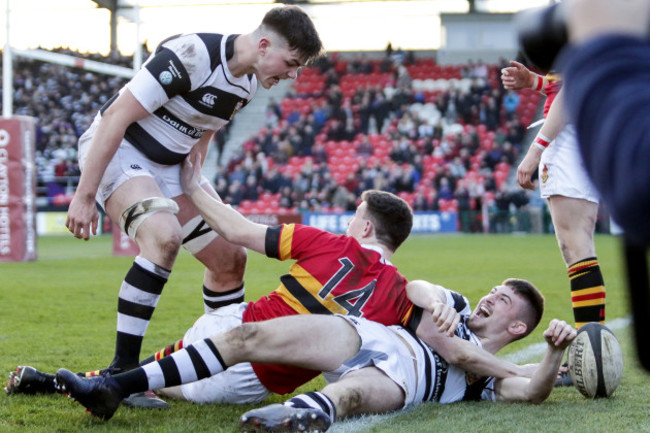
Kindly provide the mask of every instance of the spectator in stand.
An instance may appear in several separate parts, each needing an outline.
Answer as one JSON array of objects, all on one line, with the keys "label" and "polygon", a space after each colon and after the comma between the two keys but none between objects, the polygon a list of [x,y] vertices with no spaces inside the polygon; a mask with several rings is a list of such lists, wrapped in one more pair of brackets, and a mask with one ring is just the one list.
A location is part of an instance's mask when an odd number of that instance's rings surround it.
[{"label": "spectator in stand", "polygon": [[508,90],[505,95],[503,99],[503,105],[505,109],[506,117],[508,121],[512,120],[515,115],[520,102],[520,99],[518,93],[512,90]]},{"label": "spectator in stand", "polygon": [[301,141],[296,153],[299,156],[311,156],[312,152],[315,142],[315,135],[314,130],[311,124],[305,124],[301,132]]},{"label": "spectator in stand", "polygon": [[278,205],[281,207],[289,209],[293,207],[294,205],[294,200],[290,186],[285,186],[281,189],[280,194]]},{"label": "spectator in stand", "polygon": [[279,192],[281,188],[285,185],[285,181],[283,177],[277,168],[273,167],[263,176],[262,182],[262,186],[263,190],[275,194]]},{"label": "spectator in stand", "polygon": [[502,161],[503,151],[496,142],[493,142],[491,147],[489,151],[487,151],[483,159],[486,165],[490,170],[490,171],[494,171],[497,164]]},{"label": "spectator in stand", "polygon": [[497,187],[495,178],[493,172],[490,170],[483,171],[479,170],[479,174],[483,179],[483,187],[485,191],[493,192],[497,192]]},{"label": "spectator in stand", "polygon": [[516,147],[520,150],[524,139],[525,133],[525,129],[520,120],[519,116],[514,116],[511,121],[506,122],[507,131],[506,136],[506,140],[509,141]]},{"label": "spectator in stand", "polygon": [[326,124],[330,111],[331,111],[329,106],[324,100],[319,103],[313,102],[311,109],[314,119],[314,130],[316,134],[320,133],[323,128]]},{"label": "spectator in stand", "polygon": [[233,205],[239,205],[243,198],[243,191],[242,182],[238,179],[236,179],[229,184],[228,191],[226,196],[225,201],[226,202]]},{"label": "spectator in stand", "polygon": [[331,110],[334,110],[342,106],[343,100],[344,99],[343,94],[339,85],[333,85],[326,90],[325,95],[327,102]]},{"label": "spectator in stand", "polygon": [[365,158],[372,156],[374,152],[374,148],[367,135],[363,134],[360,139],[360,141],[356,148],[356,152],[357,156]]},{"label": "spectator in stand", "polygon": [[355,119],[350,117],[346,119],[344,127],[343,140],[350,141],[348,142],[354,141],[354,140],[357,135],[359,131],[356,127]]},{"label": "spectator in stand", "polygon": [[294,202],[299,202],[303,198],[305,194],[310,188],[310,181],[307,174],[302,172],[300,172],[295,175],[292,187]]},{"label": "spectator in stand", "polygon": [[267,128],[275,128],[283,117],[283,113],[280,104],[278,104],[274,98],[269,98],[269,101],[267,105],[265,116],[265,123]]},{"label": "spectator in stand", "polygon": [[259,198],[259,189],[256,177],[251,174],[246,179],[246,183],[242,187],[241,198],[242,202],[244,200],[257,201]]},{"label": "spectator in stand", "polygon": [[500,121],[500,111],[495,98],[493,97],[488,97],[485,103],[481,103],[481,118],[480,123],[485,124],[488,131],[495,131]]},{"label": "spectator in stand", "polygon": [[466,183],[469,194],[474,203],[474,210],[480,210],[482,206],[484,194],[485,194],[485,189],[483,183],[476,180],[477,179],[469,178],[471,179],[466,179]]},{"label": "spectator in stand", "polygon": [[336,187],[336,188],[332,196],[331,202],[333,207],[336,207],[342,209],[346,209],[348,205],[348,200],[349,202],[351,194],[344,185],[340,185]]},{"label": "spectator in stand", "polygon": [[501,161],[506,163],[511,166],[515,163],[516,159],[517,159],[518,153],[511,143],[510,141],[505,141],[501,147],[502,152],[502,156]]},{"label": "spectator in stand", "polygon": [[[440,110],[444,117],[447,121],[447,123],[452,124],[457,122],[459,114],[458,106],[459,100],[458,93],[456,90],[452,90],[450,94],[444,107],[444,110]],[[440,129],[440,137],[437,137],[434,133],[434,138],[442,139],[442,129]]]},{"label": "spectator in stand", "polygon": [[357,170],[357,176],[359,180],[359,189],[362,191],[369,189],[373,189],[374,183],[374,177],[376,176],[376,172],[370,169],[366,166],[360,166]]},{"label": "spectator in stand", "polygon": [[348,173],[344,182],[343,185],[350,193],[357,195],[359,194],[357,194],[359,190],[360,182],[355,173]]},{"label": "spectator in stand", "polygon": [[460,230],[463,232],[469,232],[473,231],[472,226],[472,220],[470,212],[472,211],[471,201],[469,192],[466,186],[466,182],[464,180],[460,180],[457,184],[456,190],[454,192],[454,198],[457,203],[457,209],[459,214]]},{"label": "spectator in stand", "polygon": [[443,177],[440,179],[440,183],[438,187],[438,197],[439,199],[450,200],[453,198],[453,191],[448,178],[447,177]]},{"label": "spectator in stand", "polygon": [[328,160],[328,155],[327,150],[323,143],[316,141],[312,149],[312,155],[314,163],[319,164],[327,164]]},{"label": "spectator in stand", "polygon": [[390,187],[388,178],[388,174],[384,171],[379,171],[373,180],[374,186],[373,184],[373,189],[376,189],[384,191],[390,191]]},{"label": "spectator in stand", "polygon": [[339,77],[336,71],[332,68],[325,72],[325,87],[328,88],[332,87],[336,85],[339,85],[340,82]]},{"label": "spectator in stand", "polygon": [[414,211],[427,211],[431,210],[431,205],[426,195],[420,190],[417,190],[414,196],[412,207]]},{"label": "spectator in stand", "polygon": [[299,133],[295,123],[289,126],[286,139],[291,146],[291,155],[299,155],[299,152],[303,145],[302,141],[304,141],[302,137]]},{"label": "spectator in stand", "polygon": [[302,114],[298,108],[294,107],[290,111],[286,117],[286,120],[289,125],[292,125],[297,122],[300,118]]},{"label": "spectator in stand", "polygon": [[496,211],[494,214],[490,231],[498,233],[507,233],[511,232],[510,219],[510,206],[512,202],[510,192],[509,192],[506,184],[504,183],[494,196]]},{"label": "spectator in stand", "polygon": [[449,165],[449,170],[452,176],[461,179],[465,177],[467,172],[466,168],[460,156],[456,156],[453,160]]},{"label": "spectator in stand", "polygon": [[388,119],[390,110],[390,103],[384,98],[383,92],[379,91],[380,92],[376,92],[374,100],[371,102],[370,111],[376,122],[376,126],[377,132],[382,133],[386,119]]},{"label": "spectator in stand", "polygon": [[417,131],[417,125],[414,118],[413,119],[413,114],[409,111],[405,111],[400,119],[398,120],[397,127],[398,132],[404,136],[408,137],[412,137],[413,131]]},{"label": "spectator in stand", "polygon": [[412,165],[407,164],[402,167],[396,165],[394,173],[392,175],[394,176],[392,181],[393,189],[397,192],[405,192],[410,193],[414,192],[417,177],[415,173],[416,173]]},{"label": "spectator in stand", "polygon": [[231,170],[228,177],[228,184],[232,184],[237,181],[241,185],[245,184],[247,173],[244,168],[243,161],[235,165],[234,169]]},{"label": "spectator in stand", "polygon": [[228,181],[226,177],[221,173],[218,173],[215,178],[214,181],[215,190],[219,196],[224,198],[224,201],[228,196]]},{"label": "spectator in stand", "polygon": [[331,118],[329,128],[327,132],[327,140],[337,141],[341,141],[345,139],[346,135],[345,128],[345,124],[341,120],[336,118]]},{"label": "spectator in stand", "polygon": [[395,81],[396,87],[406,89],[410,89],[412,84],[412,80],[407,68],[403,64],[399,64],[395,69]]},{"label": "spectator in stand", "polygon": [[369,91],[365,90],[359,97],[358,111],[357,109],[360,124],[359,125],[360,132],[364,134],[368,134],[370,125],[370,120],[372,109],[371,105],[372,101],[372,97]]},{"label": "spectator in stand", "polygon": [[268,131],[263,139],[261,148],[263,152],[267,155],[271,156],[275,161],[279,161],[280,143],[281,141],[278,132]]}]

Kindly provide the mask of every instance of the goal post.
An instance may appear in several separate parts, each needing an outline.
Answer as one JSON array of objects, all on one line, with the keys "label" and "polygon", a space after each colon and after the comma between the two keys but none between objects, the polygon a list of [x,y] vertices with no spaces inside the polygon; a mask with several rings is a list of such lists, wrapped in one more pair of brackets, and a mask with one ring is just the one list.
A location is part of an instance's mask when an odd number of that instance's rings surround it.
[{"label": "goal post", "polygon": [[35,140],[35,119],[26,115],[0,119],[0,262],[11,261],[33,261],[37,258],[36,209],[36,170],[34,158]]},{"label": "goal post", "polygon": [[[3,116],[0,120],[0,261],[31,261],[37,259],[36,200],[35,133],[35,119],[27,116],[13,116],[13,57],[21,57],[128,79],[136,73],[133,69],[125,67],[38,49],[32,50],[15,49],[6,44],[3,53]],[[138,253],[137,245],[128,238],[124,239],[119,228],[113,227],[113,254],[118,255],[134,255]]]}]

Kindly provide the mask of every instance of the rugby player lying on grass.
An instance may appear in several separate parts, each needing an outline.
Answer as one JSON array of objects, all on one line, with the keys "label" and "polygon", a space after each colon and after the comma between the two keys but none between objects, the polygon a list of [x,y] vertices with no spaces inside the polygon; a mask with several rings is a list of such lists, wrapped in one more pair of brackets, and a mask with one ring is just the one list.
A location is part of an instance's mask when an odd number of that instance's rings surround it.
[{"label": "rugby player lying on grass", "polygon": [[[418,330],[429,342],[431,347],[400,326],[386,326],[360,318],[348,316],[300,315],[241,325],[226,332],[195,343],[163,359],[125,373],[109,376],[82,378],[63,368],[56,373],[58,387],[103,420],[112,417],[122,399],[134,392],[164,388],[209,377],[241,362],[267,362],[293,365],[323,371],[328,379],[336,381],[321,392],[292,399],[289,403],[297,406],[274,405],[247,413],[241,418],[242,429],[273,428],[278,424],[287,429],[324,430],[338,417],[361,413],[385,412],[425,401],[452,402],[471,399],[541,402],[550,395],[565,348],[575,337],[576,331],[563,321],[553,320],[544,334],[548,347],[544,358],[530,378],[518,376],[507,362],[491,377],[488,372],[498,370],[493,354],[508,344],[529,334],[540,320],[544,299],[533,285],[523,280],[510,279],[490,291],[471,313],[467,299],[458,300],[466,305],[453,320],[442,320],[440,329],[431,321],[423,319]],[[432,288],[420,281],[415,290]],[[453,364],[472,366],[464,371]],[[444,315],[455,309],[446,305]]]},{"label": "rugby player lying on grass", "polygon": [[[278,289],[255,302],[234,304],[218,308],[203,315],[186,333],[180,344],[174,344],[141,363],[148,363],[190,344],[224,332],[243,323],[265,320],[280,316],[315,313],[320,314],[349,314],[389,325],[402,324],[415,332],[423,310],[414,307],[413,302],[434,312],[437,307],[431,300],[463,309],[462,296],[446,292],[419,300],[407,295],[406,280],[388,260],[409,235],[412,224],[412,211],[405,201],[391,193],[371,190],[364,192],[356,212],[349,222],[346,236],[340,236],[312,227],[294,224],[273,227],[251,222],[236,211],[207,194],[200,187],[200,154],[194,159],[187,159],[183,165],[180,182],[184,191],[212,229],[228,241],[280,260],[295,260],[287,274],[281,277]],[[176,388],[162,390],[164,395],[202,403],[260,403],[272,392],[286,394],[320,374],[316,371],[280,365],[242,363],[236,367],[197,382],[188,383]],[[55,392],[54,376],[39,372],[32,367],[22,366],[12,373],[5,389],[10,393]],[[137,398],[138,406],[157,408],[168,404],[157,398]],[[134,399],[130,398],[123,403],[134,405]],[[435,319],[445,321],[444,315]]]}]

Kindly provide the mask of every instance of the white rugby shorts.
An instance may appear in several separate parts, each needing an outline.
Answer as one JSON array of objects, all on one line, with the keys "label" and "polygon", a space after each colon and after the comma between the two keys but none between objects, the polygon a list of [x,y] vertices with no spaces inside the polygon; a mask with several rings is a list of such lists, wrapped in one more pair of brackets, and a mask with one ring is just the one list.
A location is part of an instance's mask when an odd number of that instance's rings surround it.
[{"label": "white rugby shorts", "polygon": [[[105,202],[116,189],[128,180],[140,176],[146,176],[154,179],[165,198],[173,198],[183,194],[180,182],[180,164],[172,165],[163,165],[152,161],[127,141],[123,139],[118,149],[108,165],[101,180],[96,196],[96,200],[104,210]],[[78,150],[79,165],[82,172],[92,139],[100,119],[98,115],[92,125],[79,139]],[[204,176],[201,181],[201,185],[208,181]]]},{"label": "white rugby shorts", "polygon": [[[250,363],[239,363],[220,373],[196,382],[181,385],[181,391],[186,400],[198,403],[229,403],[240,404],[259,403],[266,399],[270,393],[261,383],[255,373]],[[248,306],[247,302],[232,304],[217,309],[200,317],[186,333],[183,339],[184,347],[192,343],[229,330],[242,324],[243,313]]]},{"label": "white rugby shorts", "polygon": [[425,374],[424,368],[426,364],[422,346],[410,333],[400,326],[385,326],[375,322],[350,316],[338,316],[348,322],[356,329],[361,341],[361,346],[359,352],[335,370],[322,373],[328,382],[335,382],[351,372],[367,367],[374,367],[380,370],[385,374],[404,391],[405,395],[404,407],[414,403],[422,402],[425,392],[424,380]]},{"label": "white rugby shorts", "polygon": [[566,125],[542,154],[539,167],[539,180],[541,196],[545,198],[555,195],[586,200],[595,203],[599,203],[599,194],[589,178],[579,151],[575,129],[572,125]]}]

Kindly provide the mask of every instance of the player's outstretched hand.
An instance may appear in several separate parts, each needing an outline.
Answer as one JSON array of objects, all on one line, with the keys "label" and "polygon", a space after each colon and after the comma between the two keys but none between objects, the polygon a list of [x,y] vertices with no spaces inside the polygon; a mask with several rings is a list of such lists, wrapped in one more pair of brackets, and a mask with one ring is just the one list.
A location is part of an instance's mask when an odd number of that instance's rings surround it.
[{"label": "player's outstretched hand", "polygon": [[543,335],[548,344],[558,350],[565,350],[576,337],[577,333],[574,327],[559,319],[552,319],[549,326]]},{"label": "player's outstretched hand", "polygon": [[189,196],[198,188],[200,188],[201,172],[201,154],[197,152],[196,154],[189,154],[183,162],[180,173],[180,182],[184,193]]}]

